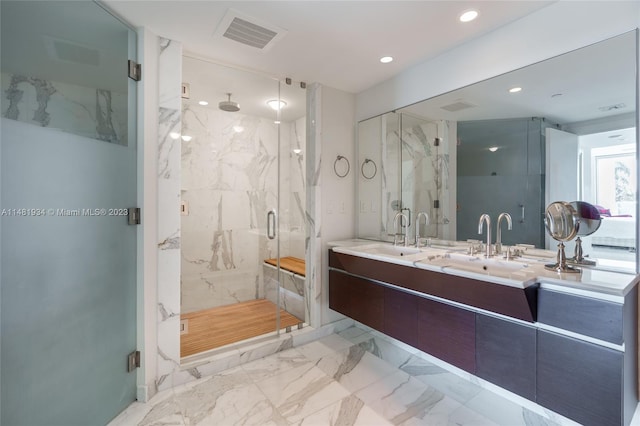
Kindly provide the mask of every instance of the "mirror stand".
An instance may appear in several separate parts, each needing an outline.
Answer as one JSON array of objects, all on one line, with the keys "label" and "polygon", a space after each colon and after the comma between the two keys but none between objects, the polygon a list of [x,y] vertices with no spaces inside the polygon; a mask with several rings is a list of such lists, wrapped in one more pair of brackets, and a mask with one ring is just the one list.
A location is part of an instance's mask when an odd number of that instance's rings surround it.
[{"label": "mirror stand", "polygon": [[580,237],[576,237],[576,244],[575,248],[574,257],[568,261],[573,264],[579,265],[596,266],[596,261],[586,259],[583,255],[582,245],[582,241]]},{"label": "mirror stand", "polygon": [[545,265],[545,269],[561,273],[580,273],[581,271],[580,269],[567,265],[567,261],[565,253],[565,248],[564,244],[561,240],[558,245],[557,262],[554,264],[549,264]]}]

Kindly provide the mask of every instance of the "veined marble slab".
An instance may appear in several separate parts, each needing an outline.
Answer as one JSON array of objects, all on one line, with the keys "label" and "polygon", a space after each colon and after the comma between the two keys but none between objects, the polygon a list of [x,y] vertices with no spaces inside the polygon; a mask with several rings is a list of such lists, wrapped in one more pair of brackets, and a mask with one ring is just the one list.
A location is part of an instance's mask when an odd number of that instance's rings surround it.
[{"label": "veined marble slab", "polygon": [[17,74],[2,73],[0,78],[2,92],[6,100],[1,103],[7,107],[2,112],[3,117],[39,126],[46,127],[102,141],[123,145],[128,145],[128,96],[125,89],[122,93],[102,88],[86,87]]},{"label": "veined marble slab", "polygon": [[[524,406],[508,392],[503,395],[478,385],[470,378],[466,379],[430,362],[418,352],[410,354],[394,341],[360,327],[351,327],[298,347],[284,350],[159,393],[148,403],[134,403],[109,426],[150,425],[320,425],[324,426],[445,425],[575,426],[574,422],[547,410],[533,411]],[[360,383],[350,390],[340,379],[350,375],[350,383]],[[323,366],[323,360],[332,360]]]}]

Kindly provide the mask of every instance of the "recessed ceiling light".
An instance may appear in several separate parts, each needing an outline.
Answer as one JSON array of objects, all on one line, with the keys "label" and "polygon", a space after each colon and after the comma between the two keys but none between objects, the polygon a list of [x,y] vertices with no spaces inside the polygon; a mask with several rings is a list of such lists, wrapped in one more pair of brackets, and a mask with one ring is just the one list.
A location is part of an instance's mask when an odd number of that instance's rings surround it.
[{"label": "recessed ceiling light", "polygon": [[383,56],[385,57],[381,57],[380,60],[381,63],[389,63],[393,61],[393,57],[389,56]]},{"label": "recessed ceiling light", "polygon": [[192,140],[192,136],[184,135],[181,136],[181,137],[183,141],[188,142],[191,140]]},{"label": "recessed ceiling light", "polygon": [[491,147],[490,146],[489,151],[494,152],[496,152],[498,149],[498,147],[493,146],[495,147]]},{"label": "recessed ceiling light", "polygon": [[297,148],[292,150],[295,154],[299,154],[303,151],[301,149]]},{"label": "recessed ceiling light", "polygon": [[236,125],[237,126],[233,126],[233,128],[234,132],[239,133],[243,132],[244,128],[242,126]]},{"label": "recessed ceiling light", "polygon": [[523,89],[520,87],[514,87],[508,90],[510,91],[508,92],[512,93],[516,93],[521,91]]},{"label": "recessed ceiling light", "polygon": [[206,106],[209,104],[207,101],[199,101],[199,103],[198,101],[199,105]]},{"label": "recessed ceiling light", "polygon": [[270,100],[266,102],[273,110],[277,111],[285,107],[287,104],[285,101],[281,100]]},{"label": "recessed ceiling light", "polygon": [[478,14],[479,13],[475,10],[469,10],[464,12],[460,15],[459,20],[462,22],[468,22],[472,21],[477,18]]},{"label": "recessed ceiling light", "polygon": [[275,119],[274,124],[278,124],[278,125],[282,123],[278,120],[276,120]]},{"label": "recessed ceiling light", "polygon": [[179,138],[180,138],[180,133],[174,132],[170,132],[169,136],[173,139],[175,140]]}]

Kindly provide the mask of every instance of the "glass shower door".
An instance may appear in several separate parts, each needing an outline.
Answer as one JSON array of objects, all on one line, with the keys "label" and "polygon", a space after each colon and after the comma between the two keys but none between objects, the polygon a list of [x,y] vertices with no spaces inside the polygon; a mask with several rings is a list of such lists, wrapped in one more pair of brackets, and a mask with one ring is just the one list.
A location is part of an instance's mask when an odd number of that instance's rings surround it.
[{"label": "glass shower door", "polygon": [[190,86],[190,96],[182,99],[181,187],[182,201],[186,207],[181,220],[181,319],[186,326],[181,336],[181,357],[189,356],[267,334],[273,335],[278,327],[279,269],[282,211],[280,201],[280,133],[279,112],[267,102],[279,100],[279,81],[270,77],[221,65],[199,58],[184,56],[182,81]]},{"label": "glass shower door", "polygon": [[[438,229],[442,181],[439,130],[439,122],[402,112],[400,115],[400,122],[401,146],[400,150],[401,162],[401,196],[404,214],[408,214],[410,224],[410,242],[414,242],[415,236],[419,234],[423,238],[434,238],[438,236]],[[418,217],[421,213],[425,213],[427,217]]]},{"label": "glass shower door", "polygon": [[1,160],[0,234],[1,244],[1,423],[9,425],[82,425],[105,424],[136,398],[136,372],[128,372],[128,354],[136,350],[136,238],[139,228],[128,224],[128,209],[137,205],[135,118],[135,83],[126,76],[127,61],[135,51],[135,34],[94,2],[1,2]]},{"label": "glass shower door", "polygon": [[280,147],[279,152],[279,182],[280,194],[279,198],[280,210],[280,251],[281,263],[279,283],[280,330],[289,330],[307,321],[305,262],[305,212],[306,194],[305,190],[306,174],[305,165],[306,151],[306,84],[287,79],[280,82],[279,97],[281,108],[278,113]]}]

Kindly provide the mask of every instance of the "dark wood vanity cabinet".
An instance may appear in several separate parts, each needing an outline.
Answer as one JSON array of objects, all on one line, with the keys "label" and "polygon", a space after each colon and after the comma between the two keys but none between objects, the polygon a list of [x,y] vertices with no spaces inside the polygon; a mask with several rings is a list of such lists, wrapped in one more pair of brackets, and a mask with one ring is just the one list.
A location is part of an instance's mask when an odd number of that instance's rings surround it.
[{"label": "dark wood vanity cabinet", "polygon": [[418,347],[419,336],[418,323],[418,297],[412,294],[387,287],[384,287],[384,326],[382,330],[386,334],[414,347]]},{"label": "dark wood vanity cabinet", "polygon": [[637,380],[638,376],[637,352],[638,344],[637,328],[638,308],[638,289],[634,288],[625,296],[624,303],[617,303],[544,289],[540,290],[538,319],[541,323],[577,333],[612,344],[624,344],[623,351],[578,338],[541,329],[537,330],[537,403],[586,425],[629,425],[638,402]]},{"label": "dark wood vanity cabinet", "polygon": [[538,330],[537,361],[537,402],[541,405],[577,421],[587,426],[623,425],[622,413],[623,397],[623,353],[612,349],[549,332]]},{"label": "dark wood vanity cabinet", "polygon": [[382,285],[372,281],[334,270],[330,270],[329,303],[330,308],[412,346],[472,373],[475,372],[475,314],[470,311],[424,298],[407,292]]},{"label": "dark wood vanity cabinet", "polygon": [[417,323],[418,339],[417,347],[421,350],[460,368],[469,372],[474,373],[476,369],[475,347],[476,343],[475,314],[470,311],[435,301],[414,296],[417,300],[418,312],[418,319]]},{"label": "dark wood vanity cabinet", "polygon": [[[486,282],[484,286],[476,285],[479,281],[398,265],[387,265],[382,262],[329,252],[329,302],[330,308],[466,371],[585,425],[629,425],[638,401],[637,331],[638,291],[636,287],[619,303],[533,286],[523,290]],[[487,299],[488,288],[492,297],[501,298],[499,304]],[[457,296],[454,301],[445,296],[453,293]],[[537,316],[537,322],[525,320]],[[499,307],[499,312],[492,311],[490,307]]]},{"label": "dark wood vanity cabinet", "polygon": [[546,324],[616,344],[622,344],[624,340],[623,329],[625,305],[577,295],[568,294],[546,289],[540,289],[538,293],[538,322]]},{"label": "dark wood vanity cabinet", "polygon": [[329,293],[329,304],[330,308],[371,327],[378,330],[383,330],[384,322],[384,287],[366,280],[339,272],[331,270],[329,277],[330,282]]},{"label": "dark wood vanity cabinet", "polygon": [[534,401],[536,396],[536,329],[525,325],[482,314],[476,314],[476,375],[528,399]]}]

